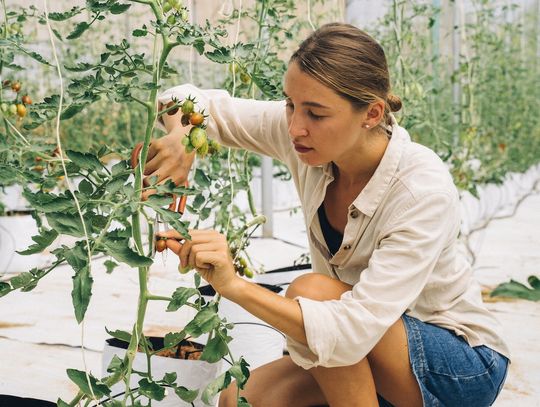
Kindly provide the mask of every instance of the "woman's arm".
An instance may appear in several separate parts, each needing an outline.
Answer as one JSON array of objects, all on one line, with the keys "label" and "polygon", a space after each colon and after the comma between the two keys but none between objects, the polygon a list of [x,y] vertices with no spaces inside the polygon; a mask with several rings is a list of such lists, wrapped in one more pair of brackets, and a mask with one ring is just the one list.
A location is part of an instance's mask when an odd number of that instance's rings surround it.
[{"label": "woman's arm", "polygon": [[190,230],[191,240],[184,240],[180,234],[172,229],[159,235],[168,238],[166,241],[168,248],[179,256],[182,268],[188,266],[197,270],[200,274],[218,293],[241,306],[249,312],[302,344],[307,345],[307,342],[300,305],[295,300],[282,297],[264,288],[243,279],[236,274],[230,254],[229,248],[225,236],[213,230]]}]

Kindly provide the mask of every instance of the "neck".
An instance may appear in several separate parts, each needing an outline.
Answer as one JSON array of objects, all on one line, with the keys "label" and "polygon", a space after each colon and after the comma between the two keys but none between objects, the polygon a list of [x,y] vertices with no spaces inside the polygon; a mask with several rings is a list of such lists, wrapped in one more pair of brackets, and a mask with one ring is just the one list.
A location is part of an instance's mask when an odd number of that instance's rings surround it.
[{"label": "neck", "polygon": [[383,137],[375,136],[370,139],[369,145],[362,146],[358,149],[354,149],[352,154],[337,161],[333,162],[335,178],[338,184],[346,188],[352,188],[360,186],[365,186],[369,181],[375,172],[386,150],[389,140],[386,136]]}]

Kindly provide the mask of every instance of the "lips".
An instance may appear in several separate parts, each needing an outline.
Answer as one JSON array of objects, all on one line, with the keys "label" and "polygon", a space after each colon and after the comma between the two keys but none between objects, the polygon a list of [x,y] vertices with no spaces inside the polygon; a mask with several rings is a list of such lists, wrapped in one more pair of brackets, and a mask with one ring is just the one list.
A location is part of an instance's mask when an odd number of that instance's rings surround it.
[{"label": "lips", "polygon": [[295,150],[301,153],[304,153],[309,151],[313,149],[306,146],[299,144],[294,143],[294,146]]}]

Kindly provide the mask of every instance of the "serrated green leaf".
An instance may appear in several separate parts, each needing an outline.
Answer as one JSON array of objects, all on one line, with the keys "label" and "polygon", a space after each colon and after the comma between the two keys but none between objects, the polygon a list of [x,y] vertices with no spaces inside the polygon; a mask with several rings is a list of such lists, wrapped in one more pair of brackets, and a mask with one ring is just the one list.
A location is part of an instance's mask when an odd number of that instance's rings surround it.
[{"label": "serrated green leaf", "polygon": [[214,62],[222,64],[227,63],[233,62],[233,58],[231,54],[231,50],[227,48],[223,47],[219,48],[218,48],[213,51],[207,51],[204,55],[210,60]]},{"label": "serrated green leaf", "polygon": [[167,349],[168,348],[175,346],[179,343],[184,339],[186,335],[184,331],[180,331],[182,332],[171,333],[167,333],[164,338],[164,345]]},{"label": "serrated green leaf", "polygon": [[168,305],[167,310],[169,312],[176,311],[188,302],[189,298],[199,295],[199,291],[196,288],[180,287],[175,290],[172,296],[172,299]]},{"label": "serrated green leaf", "polygon": [[146,205],[151,207],[155,209],[170,205],[172,201],[172,200],[171,196],[161,195],[159,195],[155,194],[157,195],[152,195],[144,202]]},{"label": "serrated green leaf", "polygon": [[106,273],[109,274],[113,272],[115,268],[119,266],[116,262],[110,260],[106,260],[104,263],[104,264],[106,268]]},{"label": "serrated green leaf", "polygon": [[63,21],[81,13],[83,9],[79,7],[72,7],[69,11],[63,12],[50,12],[47,17],[51,20],[56,21]]},{"label": "serrated green leaf", "polygon": [[533,301],[540,301],[540,289],[532,289],[514,280],[509,280],[511,282],[503,283],[498,286],[489,294],[493,297],[497,296],[506,297],[519,298],[528,300]]},{"label": "serrated green leaf", "polygon": [[34,278],[34,277],[31,273],[27,272],[24,272],[10,279],[10,283],[13,289],[17,289],[25,286],[29,284]]},{"label": "serrated green leaf", "polygon": [[60,249],[62,255],[73,269],[73,270],[77,271],[81,270],[88,265],[88,255],[86,249],[86,241],[79,241],[75,246],[70,248],[65,246]]},{"label": "serrated green leaf", "polygon": [[155,211],[159,213],[164,222],[169,224],[172,228],[181,234],[182,236],[190,238],[188,227],[189,223],[181,220],[182,215],[180,213],[172,211],[162,208],[154,208]]},{"label": "serrated green leaf", "polygon": [[9,293],[11,291],[11,287],[10,284],[4,282],[0,282],[0,297],[2,297]]},{"label": "serrated green leaf", "polygon": [[195,182],[204,189],[208,188],[211,184],[211,181],[209,177],[200,169],[196,169],[195,175],[194,178]]},{"label": "serrated green leaf", "polygon": [[157,384],[156,382],[150,381],[145,377],[138,382],[139,386],[139,393],[153,400],[162,401],[165,397],[165,388]]},{"label": "serrated green leaf", "polygon": [[85,103],[74,103],[66,108],[61,114],[60,117],[61,120],[66,120],[71,118],[83,110],[89,104]]},{"label": "serrated green leaf", "polygon": [[80,218],[78,214],[74,214],[59,212],[52,212],[46,214],[47,221],[51,227],[59,233],[68,235],[76,237],[84,237],[84,232]]},{"label": "serrated green leaf", "polygon": [[[111,391],[104,383],[98,381],[96,378],[89,374],[88,378],[85,372],[74,369],[67,369],[67,374],[70,379],[79,387],[82,392],[88,396],[92,397],[101,398],[110,395]],[[91,383],[89,387],[88,381]]]},{"label": "serrated green leaf", "polygon": [[195,338],[203,334],[211,331],[219,325],[220,319],[216,311],[213,307],[207,307],[198,312],[194,319],[188,323],[184,329],[185,332]]},{"label": "serrated green leaf", "polygon": [[153,263],[152,259],[141,255],[136,252],[129,247],[129,239],[113,240],[106,239],[103,243],[106,249],[107,254],[114,258],[116,260],[120,262],[125,263],[133,267],[145,267],[149,266]]},{"label": "serrated green leaf", "polygon": [[135,29],[132,33],[133,36],[136,37],[143,37],[147,35],[148,31],[144,29]]},{"label": "serrated green leaf", "polygon": [[163,378],[163,381],[171,385],[177,380],[177,373],[175,372],[169,372],[171,373],[166,373]]},{"label": "serrated green leaf", "polygon": [[40,234],[36,236],[32,236],[32,240],[36,243],[30,246],[25,250],[21,251],[17,251],[18,254],[23,255],[29,255],[33,254],[40,253],[44,250],[55,240],[58,235],[58,232],[54,230],[43,230]]},{"label": "serrated green leaf", "polygon": [[64,68],[69,71],[74,72],[84,72],[90,70],[95,67],[95,65],[88,63],[83,62],[79,62],[79,63],[73,66],[64,65]]},{"label": "serrated green leaf", "polygon": [[84,318],[92,293],[93,280],[89,272],[89,268],[85,265],[81,270],[77,271],[73,279],[72,301],[73,303],[76,320],[80,324]]},{"label": "serrated green leaf", "polygon": [[39,192],[31,192],[27,190],[23,191],[23,195],[33,208],[40,211],[45,213],[65,211],[74,208],[74,202],[70,198],[47,193]]},{"label": "serrated green leaf", "polygon": [[208,405],[212,405],[214,397],[221,391],[229,386],[231,381],[231,377],[229,373],[225,372],[206,386],[201,396],[201,400]]},{"label": "serrated green leaf", "polygon": [[88,170],[101,171],[104,167],[100,161],[94,154],[88,153],[79,152],[71,150],[67,150],[66,154],[70,160],[80,168]]},{"label": "serrated green leaf", "polygon": [[124,365],[123,360],[118,357],[117,355],[113,355],[113,357],[109,363],[108,367],[106,369],[108,373],[112,373],[119,370],[123,369]]},{"label": "serrated green leaf", "polygon": [[180,386],[175,389],[175,393],[184,401],[188,403],[191,403],[197,398],[199,390],[190,390],[183,386]]},{"label": "serrated green leaf", "polygon": [[112,337],[128,343],[131,341],[131,335],[129,332],[121,330],[110,331],[105,326],[105,329],[108,335],[112,336]]},{"label": "serrated green leaf", "polygon": [[223,356],[227,355],[229,350],[227,344],[232,338],[228,337],[228,341],[225,340],[218,335],[209,340],[205,346],[200,359],[206,361],[210,363],[215,363],[219,361]]},{"label": "serrated green leaf", "polygon": [[118,4],[113,4],[109,9],[110,12],[115,15],[123,13],[128,10],[131,6],[130,4],[120,4],[116,3]]},{"label": "serrated green leaf", "polygon": [[81,22],[77,24],[73,30],[73,31],[65,38],[70,40],[78,38],[87,30],[89,29],[90,25],[86,22]]},{"label": "serrated green leaf", "polygon": [[249,364],[242,357],[234,363],[229,370],[229,374],[236,379],[237,385],[240,389],[243,389],[249,378],[250,374],[249,368]]}]

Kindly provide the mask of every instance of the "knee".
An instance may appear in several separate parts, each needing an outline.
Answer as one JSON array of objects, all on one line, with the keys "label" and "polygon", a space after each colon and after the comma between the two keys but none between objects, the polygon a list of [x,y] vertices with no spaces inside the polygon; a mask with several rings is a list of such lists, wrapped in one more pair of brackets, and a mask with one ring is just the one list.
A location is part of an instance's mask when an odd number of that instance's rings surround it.
[{"label": "knee", "polygon": [[231,385],[220,393],[218,407],[236,407],[237,405],[236,388],[232,383]]},{"label": "knee", "polygon": [[298,296],[320,301],[335,299],[339,299],[343,292],[351,289],[352,288],[348,285],[325,275],[317,273],[309,273],[297,277],[289,286],[285,294],[286,297],[293,299]]}]

